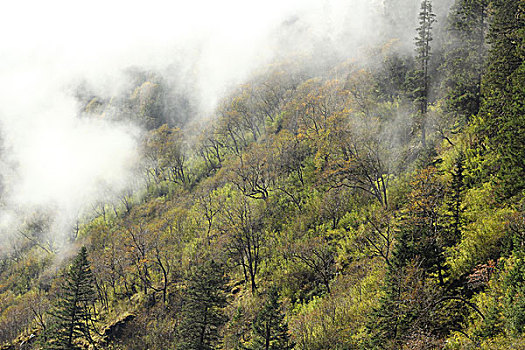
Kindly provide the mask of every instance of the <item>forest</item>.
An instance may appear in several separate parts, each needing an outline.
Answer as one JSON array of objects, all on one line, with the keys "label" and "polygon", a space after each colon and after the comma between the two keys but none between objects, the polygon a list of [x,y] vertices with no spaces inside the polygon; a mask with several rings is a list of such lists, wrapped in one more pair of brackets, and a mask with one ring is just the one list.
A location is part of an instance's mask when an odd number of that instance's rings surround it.
[{"label": "forest", "polygon": [[57,242],[49,232],[51,224],[45,210],[33,213],[18,229],[13,248],[0,256],[0,350],[23,349],[199,349],[302,350],[347,349],[525,349],[525,2],[521,0],[456,0],[444,16],[435,15],[431,0],[422,0],[417,8],[418,22],[408,42],[396,36],[397,0],[385,1],[384,23],[391,23],[389,39],[362,49],[361,58],[315,61],[315,57],[298,56],[273,62],[228,93],[206,119],[187,118],[196,109],[191,100],[171,92],[166,79],[155,71],[129,70],[133,85],[123,93],[108,99],[81,88],[77,97],[82,103],[81,117],[131,121],[145,130],[140,140],[140,186],[120,194],[117,201],[100,202],[71,229],[64,242]]}]

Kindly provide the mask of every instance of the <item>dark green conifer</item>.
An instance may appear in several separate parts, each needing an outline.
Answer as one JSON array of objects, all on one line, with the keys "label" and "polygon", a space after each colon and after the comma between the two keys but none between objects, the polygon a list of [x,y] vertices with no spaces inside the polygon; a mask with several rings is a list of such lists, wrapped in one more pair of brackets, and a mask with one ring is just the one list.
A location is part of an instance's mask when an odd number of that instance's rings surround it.
[{"label": "dark green conifer", "polygon": [[177,349],[192,350],[203,350],[214,349],[216,345],[220,342],[219,329],[227,321],[223,309],[226,305],[226,282],[223,266],[212,260],[206,262],[200,266],[196,266],[192,271],[188,281],[188,287],[186,294],[185,302],[182,309],[182,319],[179,329],[180,342]]},{"label": "dark green conifer", "polygon": [[269,290],[266,301],[263,307],[259,312],[253,325],[253,329],[255,337],[253,350],[284,350],[293,348],[289,340],[287,323],[284,320],[284,316],[280,309],[279,296],[277,288],[274,287]]},{"label": "dark green conifer", "polygon": [[442,244],[447,247],[451,247],[461,239],[461,235],[465,221],[463,213],[464,213],[464,205],[463,201],[464,193],[466,189],[464,181],[465,176],[464,171],[464,163],[465,157],[463,152],[461,152],[456,159],[452,173],[452,181],[448,185],[446,197],[444,204],[445,215],[443,222],[443,231]]},{"label": "dark green conifer", "polygon": [[85,342],[93,344],[92,334],[95,317],[94,303],[96,298],[94,287],[94,281],[89,262],[87,259],[87,249],[82,247],[65,274],[65,279],[61,290],[62,294],[58,300],[50,313],[51,319],[47,329],[44,335],[44,349],[49,349],[72,350],[81,348],[79,342]]},{"label": "dark green conifer", "polygon": [[524,60],[525,56],[525,5],[523,1],[494,0],[492,4],[493,15],[489,33],[489,41],[491,45],[488,62],[488,67],[482,83],[482,93],[484,98],[480,112],[476,121],[473,134],[477,139],[470,156],[470,166],[474,168],[474,172],[479,180],[484,181],[489,179],[494,180],[499,186],[500,199],[509,198],[519,193],[525,189],[525,68]]},{"label": "dark green conifer", "polygon": [[439,69],[443,74],[442,86],[445,96],[445,103],[444,108],[446,113],[454,115],[454,122],[462,126],[478,113],[481,102],[481,81],[487,54],[487,47],[485,38],[488,25],[488,0],[457,0],[449,14],[447,26],[447,40],[445,46],[445,58]]},{"label": "dark green conifer", "polygon": [[432,11],[432,4],[430,0],[423,0],[421,3],[421,9],[419,15],[419,26],[417,29],[417,35],[415,39],[417,68],[415,72],[415,85],[414,96],[418,111],[417,126],[420,130],[421,134],[421,143],[424,148],[426,145],[426,139],[425,120],[427,115],[430,79],[429,70],[429,65],[431,54],[431,48],[430,44],[432,40],[432,25],[436,20],[435,15]]}]

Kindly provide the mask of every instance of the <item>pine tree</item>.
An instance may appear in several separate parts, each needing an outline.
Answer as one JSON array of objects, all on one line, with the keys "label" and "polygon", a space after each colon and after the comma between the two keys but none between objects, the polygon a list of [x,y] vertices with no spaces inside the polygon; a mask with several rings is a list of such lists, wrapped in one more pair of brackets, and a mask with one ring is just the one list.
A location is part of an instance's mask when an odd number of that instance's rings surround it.
[{"label": "pine tree", "polygon": [[478,176],[478,180],[484,181],[493,178],[499,186],[499,194],[502,199],[512,197],[525,189],[525,62],[525,5],[523,1],[493,0],[492,5],[493,14],[489,34],[490,48],[487,71],[483,78],[482,87],[482,93],[484,98],[480,112],[474,126],[473,135],[478,139],[471,151],[470,164]]},{"label": "pine tree", "polygon": [[368,332],[370,333],[370,344],[365,348],[380,349],[398,349],[402,347],[403,342],[409,335],[409,330],[412,324],[417,317],[417,310],[415,310],[413,303],[414,299],[407,301],[403,294],[412,294],[413,291],[405,279],[407,272],[406,266],[395,266],[391,265],[387,270],[384,287],[384,294],[380,300],[380,305],[378,309],[373,310],[372,316],[367,325]]},{"label": "pine tree", "polygon": [[442,88],[445,92],[445,112],[456,115],[455,122],[463,125],[479,112],[481,101],[481,81],[487,54],[487,47],[485,38],[488,25],[488,0],[457,0],[450,12],[448,19],[447,32],[448,36],[446,44],[444,61],[441,65],[440,70],[443,74]]},{"label": "pine tree", "polygon": [[405,211],[399,226],[390,265],[388,266],[383,296],[380,301],[380,307],[376,311],[368,327],[373,336],[374,347],[381,347],[389,349],[399,349],[406,340],[420,333],[432,339],[442,336],[446,331],[441,323],[441,319],[438,315],[439,309],[435,307],[442,291],[439,287],[444,286],[445,268],[442,241],[443,232],[439,210],[443,200],[444,188],[437,169],[429,167],[416,174],[411,184],[411,191],[407,196],[409,204]]},{"label": "pine tree", "polygon": [[178,345],[178,349],[191,350],[203,350],[214,349],[219,342],[219,329],[227,321],[223,309],[226,305],[225,285],[226,283],[223,267],[212,260],[194,268],[189,278],[185,303],[182,310],[182,320],[179,326],[180,343]]},{"label": "pine tree", "polygon": [[277,288],[272,288],[269,292],[265,303],[263,307],[257,315],[256,319],[253,325],[253,329],[255,337],[255,342],[253,349],[258,350],[262,349],[267,350],[284,350],[292,348],[288,335],[288,329],[287,325],[284,321],[284,316],[280,310],[280,305],[278,299],[279,297]]},{"label": "pine tree", "polygon": [[432,26],[435,21],[435,15],[432,11],[432,4],[430,0],[423,0],[421,4],[421,9],[419,15],[419,26],[417,29],[417,37],[415,38],[416,52],[416,59],[418,67],[415,73],[415,85],[414,96],[418,111],[417,125],[421,133],[421,143],[424,148],[426,145],[426,139],[425,120],[427,115],[430,79],[429,72],[429,63],[431,55]]},{"label": "pine tree", "polygon": [[80,349],[79,341],[84,341],[93,345],[93,340],[91,335],[94,329],[93,326],[95,320],[94,303],[96,299],[93,277],[87,255],[87,249],[82,247],[65,274],[65,279],[62,288],[63,297],[58,299],[54,307],[50,313],[51,317],[51,321],[44,335],[45,342],[44,349],[54,349],[69,350]]}]

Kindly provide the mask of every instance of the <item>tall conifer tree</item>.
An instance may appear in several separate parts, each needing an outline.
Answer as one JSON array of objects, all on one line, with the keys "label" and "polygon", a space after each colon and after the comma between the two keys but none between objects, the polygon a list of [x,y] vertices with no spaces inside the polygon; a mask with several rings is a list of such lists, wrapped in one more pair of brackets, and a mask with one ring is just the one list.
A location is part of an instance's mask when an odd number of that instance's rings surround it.
[{"label": "tall conifer tree", "polygon": [[226,321],[226,317],[222,309],[226,306],[225,286],[226,282],[223,266],[212,260],[194,268],[189,278],[185,301],[182,311],[183,318],[179,327],[180,341],[178,345],[178,349],[191,350],[203,350],[214,349],[220,340],[219,329]]},{"label": "tall conifer tree", "polygon": [[255,343],[254,350],[284,350],[293,348],[288,336],[288,328],[280,309],[279,297],[277,288],[272,288],[269,292],[265,303],[263,307],[259,312],[253,325],[253,329],[255,334]]},{"label": "tall conifer tree", "polygon": [[494,0],[492,4],[493,14],[489,34],[490,50],[487,71],[483,79],[482,85],[483,101],[479,116],[475,124],[474,135],[479,140],[475,147],[478,154],[470,159],[471,166],[477,166],[477,172],[481,181],[491,178],[499,184],[499,193],[501,198],[508,198],[520,193],[525,189],[525,65],[525,5],[523,1]]},{"label": "tall conifer tree", "polygon": [[478,113],[481,102],[481,81],[487,54],[487,47],[485,38],[488,25],[488,8],[489,0],[458,0],[452,8],[448,17],[448,37],[445,46],[445,58],[439,69],[443,74],[442,87],[445,94],[445,112],[456,115],[455,121],[462,125],[469,121],[473,115]]},{"label": "tall conifer tree", "polygon": [[94,288],[94,281],[89,262],[87,258],[87,249],[82,247],[65,274],[65,279],[62,288],[62,297],[58,299],[51,313],[51,321],[45,334],[45,342],[44,349],[52,349],[69,350],[80,349],[79,341],[84,341],[93,344],[92,334],[95,315],[93,304],[96,298],[96,294]]},{"label": "tall conifer tree", "polygon": [[435,21],[435,15],[432,11],[432,4],[430,0],[423,0],[421,4],[421,9],[419,15],[419,26],[417,29],[417,35],[415,39],[416,49],[416,60],[418,65],[416,73],[416,88],[414,92],[415,100],[418,111],[418,116],[417,125],[421,133],[421,142],[424,148],[426,145],[426,138],[425,121],[427,116],[430,78],[429,73],[429,65],[431,53],[431,48],[430,44],[432,40],[432,26]]}]

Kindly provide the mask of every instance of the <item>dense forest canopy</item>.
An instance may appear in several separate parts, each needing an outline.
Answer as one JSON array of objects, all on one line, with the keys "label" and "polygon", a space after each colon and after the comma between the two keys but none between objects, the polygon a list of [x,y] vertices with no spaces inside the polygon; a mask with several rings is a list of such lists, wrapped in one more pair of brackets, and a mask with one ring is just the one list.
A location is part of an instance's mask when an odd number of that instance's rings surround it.
[{"label": "dense forest canopy", "polygon": [[403,8],[414,1],[386,0],[377,13],[381,39],[359,47],[359,53],[326,55],[321,45],[308,54],[277,58],[234,87],[206,117],[192,89],[179,86],[165,74],[176,74],[178,66],[163,72],[135,67],[124,71],[128,84],[113,94],[100,94],[84,82],[75,87],[79,124],[96,126],[101,121],[115,126],[115,131],[135,135],[120,146],[139,149],[140,157],[111,155],[120,166],[112,177],[133,168],[133,186],[121,186],[106,176],[108,196],[99,198],[88,210],[77,207],[73,228],[56,218],[62,207],[35,206],[1,242],[0,257],[0,349],[519,349],[525,347],[525,2],[521,0],[456,0],[448,6],[423,0],[412,8],[415,20],[409,37],[402,28]]}]

